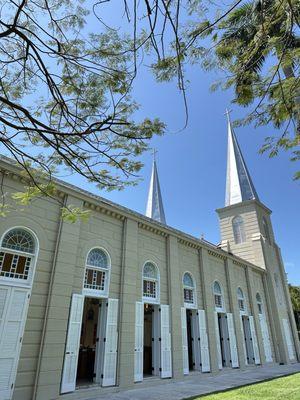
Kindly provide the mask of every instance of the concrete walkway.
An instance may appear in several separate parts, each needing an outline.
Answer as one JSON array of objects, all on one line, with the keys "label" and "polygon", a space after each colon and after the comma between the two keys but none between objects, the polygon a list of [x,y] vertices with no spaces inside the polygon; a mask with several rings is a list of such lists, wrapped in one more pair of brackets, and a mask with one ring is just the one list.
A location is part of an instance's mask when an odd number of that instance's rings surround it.
[{"label": "concrete walkway", "polygon": [[223,390],[262,381],[273,378],[300,372],[300,363],[290,365],[280,365],[249,367],[245,370],[239,370],[227,369],[222,371],[216,375],[196,373],[196,372],[179,381],[171,380],[163,380],[156,378],[151,378],[145,379],[143,383],[137,384],[135,388],[126,390],[111,392],[113,391],[106,391],[100,394],[96,397],[83,397],[87,400],[179,400]]}]

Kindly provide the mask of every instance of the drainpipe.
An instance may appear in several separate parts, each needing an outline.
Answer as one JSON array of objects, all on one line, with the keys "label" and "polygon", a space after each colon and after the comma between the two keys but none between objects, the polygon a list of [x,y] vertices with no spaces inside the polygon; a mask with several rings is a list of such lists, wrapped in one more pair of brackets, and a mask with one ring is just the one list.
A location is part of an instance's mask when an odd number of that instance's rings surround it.
[{"label": "drainpipe", "polygon": [[[38,381],[40,376],[40,372],[42,356],[44,350],[45,340],[45,336],[47,328],[49,311],[53,288],[54,278],[56,269],[58,253],[59,243],[60,243],[63,220],[61,216],[60,217],[55,245],[55,246],[50,278],[48,294],[43,325],[42,333],[39,351],[37,366],[34,385],[33,391],[32,400],[36,400],[37,393]],[[63,201],[63,207],[66,205],[67,195],[65,195]]]}]

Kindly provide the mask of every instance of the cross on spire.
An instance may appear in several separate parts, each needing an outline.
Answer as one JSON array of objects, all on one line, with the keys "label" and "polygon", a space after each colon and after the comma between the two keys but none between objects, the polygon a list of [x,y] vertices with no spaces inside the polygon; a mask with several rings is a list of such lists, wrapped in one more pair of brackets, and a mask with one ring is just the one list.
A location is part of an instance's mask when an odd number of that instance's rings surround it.
[{"label": "cross on spire", "polygon": [[154,148],[152,148],[152,151],[153,161],[156,161],[156,154],[159,152]]}]

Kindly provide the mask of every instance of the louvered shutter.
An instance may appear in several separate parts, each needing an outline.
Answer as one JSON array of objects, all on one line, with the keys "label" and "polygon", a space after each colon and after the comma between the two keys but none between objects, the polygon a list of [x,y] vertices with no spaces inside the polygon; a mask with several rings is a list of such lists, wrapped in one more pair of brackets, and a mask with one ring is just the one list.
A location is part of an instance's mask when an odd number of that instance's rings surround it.
[{"label": "louvered shutter", "polygon": [[12,397],[17,370],[22,340],[29,302],[30,290],[26,289],[1,286],[0,289],[0,400],[8,400]]},{"label": "louvered shutter", "polygon": [[84,296],[77,294],[73,294],[72,299],[69,320],[65,354],[61,388],[61,393],[65,393],[74,391],[76,386],[77,365],[78,361],[79,350],[82,319],[84,300]]},{"label": "louvered shutter", "polygon": [[107,318],[106,325],[105,344],[104,356],[103,369],[103,375],[102,386],[112,386],[116,384],[116,376],[117,358],[118,336],[118,306],[119,302],[118,299],[108,299],[107,307]]},{"label": "louvered shutter", "polygon": [[291,360],[295,360],[295,352],[291,330],[289,322],[287,319],[282,319],[283,326],[284,330],[287,347],[288,351],[289,359]]},{"label": "louvered shutter", "polygon": [[134,382],[138,382],[143,380],[143,353],[144,331],[144,306],[142,302],[136,302],[135,313],[135,336],[134,369]]},{"label": "louvered shutter", "polygon": [[160,305],[161,312],[160,310],[161,317],[160,321],[161,327],[161,378],[167,378],[172,377],[172,368],[171,345],[170,321],[169,314],[169,305]]},{"label": "louvered shutter", "polygon": [[246,339],[246,335],[243,322],[243,318],[241,315],[240,317],[241,331],[243,346],[243,350],[244,354],[245,364],[248,365],[247,355],[246,342],[245,344]]},{"label": "louvered shutter", "polygon": [[271,343],[269,335],[269,331],[268,329],[267,322],[264,315],[260,314],[259,313],[259,317],[262,335],[263,341],[264,350],[265,354],[266,362],[272,362],[273,360],[271,347]]},{"label": "louvered shutter", "polygon": [[256,333],[255,327],[254,320],[253,316],[249,316],[249,320],[251,336],[252,340],[253,349],[255,364],[260,364],[260,358],[258,345]]},{"label": "louvered shutter", "polygon": [[183,306],[181,309],[181,317],[182,337],[182,343],[183,363],[183,371],[185,375],[189,374],[189,368],[188,349],[187,330],[187,325],[186,310]]},{"label": "louvered shutter", "polygon": [[215,322],[216,338],[217,360],[218,358],[218,368],[221,370],[223,368],[222,359],[221,349],[220,340],[220,333],[218,319],[218,313],[216,312],[214,312],[215,318]]},{"label": "louvered shutter", "polygon": [[203,310],[198,310],[198,320],[199,326],[200,342],[201,364],[202,372],[209,372],[210,370],[210,358],[209,354],[208,337],[207,333],[206,320],[205,311]]},{"label": "louvered shutter", "polygon": [[233,317],[232,313],[227,313],[227,318],[228,330],[230,346],[231,362],[232,369],[233,368],[235,368],[239,367],[238,355],[236,339],[235,331],[234,326]]}]

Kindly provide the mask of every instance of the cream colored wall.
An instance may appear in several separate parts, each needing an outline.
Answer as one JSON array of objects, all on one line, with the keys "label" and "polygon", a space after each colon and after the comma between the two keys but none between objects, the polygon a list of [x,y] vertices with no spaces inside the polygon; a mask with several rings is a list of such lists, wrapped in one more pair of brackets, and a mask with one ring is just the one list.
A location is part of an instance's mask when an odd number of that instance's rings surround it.
[{"label": "cream colored wall", "polygon": [[232,281],[231,283],[233,291],[234,296],[234,301],[238,302],[237,297],[237,290],[239,287],[242,289],[244,296],[247,309],[247,314],[252,316],[249,298],[248,289],[246,278],[246,274],[245,270],[242,266],[234,264],[232,264],[233,273],[232,274]]},{"label": "cream colored wall", "polygon": [[[187,246],[183,244],[179,243],[178,246],[179,269],[180,273],[179,274],[179,279],[182,283],[183,276],[185,272],[190,272],[193,276],[196,287],[197,299],[197,305],[198,309],[203,309],[203,298],[202,287],[200,278],[199,257],[199,251],[196,249]],[[182,306],[183,304],[183,290],[181,296]]]},{"label": "cream colored wall", "polygon": [[228,288],[226,278],[224,259],[223,259],[210,255],[208,258],[209,269],[206,277],[206,281],[205,283],[210,287],[210,291],[212,298],[213,296],[213,282],[216,280],[220,283],[222,288],[223,296],[225,302],[225,306],[226,312],[231,312],[229,302],[228,292]]},{"label": "cream colored wall", "polygon": [[142,272],[143,266],[146,261],[151,261],[155,263],[159,269],[160,277],[160,304],[169,304],[168,284],[167,259],[166,238],[158,234],[139,228],[138,235],[138,254],[139,266],[137,278],[137,293],[140,301],[142,297]]},{"label": "cream colored wall", "polygon": [[119,298],[120,287],[122,248],[123,221],[119,220],[108,215],[102,214],[98,212],[92,212],[88,221],[81,224],[78,253],[73,287],[75,291],[81,291],[83,286],[85,265],[88,252],[95,247],[100,247],[106,250],[109,254],[111,261],[110,283],[109,290],[109,297],[114,298]]},{"label": "cream colored wall", "polygon": [[[1,218],[0,229],[0,237],[7,230],[15,226],[23,226],[31,229],[36,235],[39,241],[39,249],[32,291],[23,339],[14,393],[14,399],[27,400],[32,400],[32,388],[34,383],[36,366],[40,347],[40,341],[44,317],[47,298],[49,281],[53,258],[59,218],[59,204],[52,200],[48,199],[37,199],[31,205],[23,207],[17,207],[8,214],[6,218]],[[17,182],[5,177],[3,190],[9,194],[22,190],[24,186]]]},{"label": "cream colored wall", "polygon": [[[261,297],[263,305],[264,313],[265,316],[267,321],[267,324],[271,341],[272,352],[273,358],[275,361],[275,356],[274,341],[273,341],[271,325],[270,318],[271,318],[268,311],[266,293],[265,295],[264,287],[261,274],[257,272],[253,271],[253,281],[255,290],[254,292],[256,298],[256,294],[259,293]],[[256,303],[252,306],[257,307]]]},{"label": "cream colored wall", "polygon": [[[160,272],[160,298],[162,304],[170,304],[172,327],[173,368],[175,377],[182,377],[182,368],[180,308],[183,304],[182,277],[185,271],[191,272],[196,282],[198,308],[204,308],[200,270],[201,266],[199,255],[200,247],[194,248],[183,244],[176,235],[164,236],[138,226],[138,222],[130,218],[120,218],[93,210],[87,223],[79,221],[74,225],[63,222],[53,289],[50,305],[38,384],[37,400],[55,399],[59,396],[70,303],[72,293],[81,293],[84,276],[84,267],[87,254],[91,248],[99,246],[107,250],[111,258],[111,276],[109,297],[120,298],[120,360],[118,370],[118,381],[122,387],[133,385],[133,361],[135,308],[135,302],[142,299],[142,268],[145,262],[150,260],[156,263]],[[0,222],[0,233],[15,225],[23,225],[32,229],[37,235],[40,241],[40,250],[18,370],[14,400],[31,400],[41,336],[54,250],[60,215],[59,204],[49,199],[39,199],[23,211],[15,211]],[[205,248],[204,269],[205,304],[213,305],[212,283],[217,279],[222,286],[226,311],[231,312],[228,295],[229,291],[225,268],[225,257],[215,256]],[[238,286],[242,287],[249,310],[249,297],[244,266],[230,263],[230,268],[234,268],[230,282],[233,301],[237,301],[236,292]],[[255,282],[253,290],[259,289],[265,305],[266,303],[262,283],[262,274],[254,272]],[[258,227],[253,221],[253,210],[247,209],[246,212],[251,232],[257,232]],[[22,186],[16,181],[8,181],[5,190],[12,191],[21,190]],[[79,197],[68,196],[69,203],[81,207],[84,203]],[[209,313],[208,328],[212,336],[214,329],[214,313]],[[221,221],[222,228],[229,235],[228,224],[229,216],[225,214]],[[211,335],[209,339],[213,348],[215,342]]]}]

